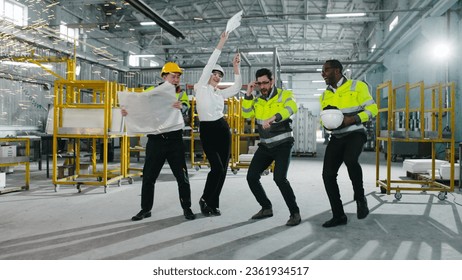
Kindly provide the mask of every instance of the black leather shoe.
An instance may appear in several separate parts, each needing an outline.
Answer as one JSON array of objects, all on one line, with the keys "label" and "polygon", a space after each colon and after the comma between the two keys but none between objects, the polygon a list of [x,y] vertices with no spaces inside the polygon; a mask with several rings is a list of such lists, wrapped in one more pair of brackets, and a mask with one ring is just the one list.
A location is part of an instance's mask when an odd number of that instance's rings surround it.
[{"label": "black leather shoe", "polygon": [[325,222],[325,223],[321,225],[326,228],[333,227],[341,225],[346,225],[347,223],[347,217],[348,216],[344,215],[343,216],[336,218],[335,217]]},{"label": "black leather shoe", "polygon": [[301,221],[301,217],[299,213],[293,213],[295,214],[291,214],[289,219],[286,224],[286,226],[296,226],[296,225],[300,224]]},{"label": "black leather shoe", "polygon": [[367,217],[369,213],[369,211],[366,198],[364,197],[365,198],[356,201],[357,207],[357,218],[359,219],[363,219]]},{"label": "black leather shoe", "polygon": [[212,215],[212,210],[206,203],[204,199],[203,201],[202,197],[199,202],[200,207],[201,211],[201,212],[204,216],[208,216]]},{"label": "black leather shoe", "polygon": [[266,208],[268,209],[262,208],[261,210],[251,217],[251,219],[261,219],[274,216],[273,215],[273,212],[271,208]]},{"label": "black leather shoe", "polygon": [[152,212],[148,211],[141,210],[139,213],[132,217],[132,221],[137,221],[141,220],[145,218],[151,217],[151,213]]},{"label": "black leather shoe", "polygon": [[218,208],[214,208],[210,207],[211,213],[211,215],[216,216],[221,216],[221,212]]},{"label": "black leather shoe", "polygon": [[188,220],[194,220],[196,218],[195,215],[190,208],[186,208],[185,210],[184,208],[184,217]]}]

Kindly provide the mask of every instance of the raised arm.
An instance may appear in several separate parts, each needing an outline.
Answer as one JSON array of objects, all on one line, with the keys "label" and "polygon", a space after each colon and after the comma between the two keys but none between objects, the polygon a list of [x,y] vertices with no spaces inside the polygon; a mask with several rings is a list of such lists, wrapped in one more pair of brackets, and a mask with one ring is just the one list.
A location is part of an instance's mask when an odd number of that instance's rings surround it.
[{"label": "raised arm", "polygon": [[242,86],[242,78],[240,74],[240,54],[238,53],[237,52],[233,59],[233,66],[235,79],[234,80],[234,84],[229,87],[222,90],[221,93],[224,99],[228,98],[237,94],[240,90]]},{"label": "raised arm", "polygon": [[234,74],[236,75],[240,75],[240,56],[239,52],[237,53],[236,54],[233,59],[233,64]]},{"label": "raised arm", "polygon": [[222,50],[222,49],[228,38],[229,34],[228,32],[223,32],[220,37],[220,40],[216,48],[216,49],[221,50]]},{"label": "raised arm", "polygon": [[198,82],[196,83],[195,88],[200,85],[201,86],[207,85],[208,82],[213,68],[215,64],[216,64],[221,53],[221,50],[223,47],[228,38],[228,34],[227,32],[223,32],[220,37],[219,43],[217,45],[215,49],[209,59],[206,66],[205,66]]}]

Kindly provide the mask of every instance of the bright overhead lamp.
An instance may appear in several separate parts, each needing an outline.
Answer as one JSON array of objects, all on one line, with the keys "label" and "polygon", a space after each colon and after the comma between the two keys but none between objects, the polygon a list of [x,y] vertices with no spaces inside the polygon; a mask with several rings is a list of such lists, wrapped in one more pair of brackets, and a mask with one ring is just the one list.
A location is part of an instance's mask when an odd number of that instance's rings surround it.
[{"label": "bright overhead lamp", "polygon": [[330,18],[345,17],[359,17],[366,16],[366,13],[361,12],[359,13],[332,13],[326,14],[326,17]]},{"label": "bright overhead lamp", "polygon": [[[25,62],[9,61],[1,61],[1,64],[8,65],[18,66],[22,67],[33,68],[39,68],[40,66],[36,64],[32,63]],[[44,67],[48,69],[52,69],[53,67],[52,65],[46,64],[40,64]]]},{"label": "bright overhead lamp", "polygon": [[150,26],[157,25],[157,23],[153,22],[140,22],[140,25],[145,26]]},{"label": "bright overhead lamp", "polygon": [[433,49],[433,56],[439,59],[445,59],[449,57],[450,56],[451,50],[449,45],[445,43],[440,43],[436,45],[435,45]]},{"label": "bright overhead lamp", "polygon": [[312,83],[325,83],[325,81],[323,80],[313,80]]},{"label": "bright overhead lamp", "polygon": [[274,53],[271,51],[262,51],[260,52],[250,52],[247,54],[252,55],[271,55]]},{"label": "bright overhead lamp", "polygon": [[371,46],[371,52],[374,52],[376,48],[376,44],[373,44],[372,48]]},{"label": "bright overhead lamp", "polygon": [[153,54],[141,54],[137,55],[130,55],[131,57],[144,58],[148,58],[155,57],[155,55]]}]

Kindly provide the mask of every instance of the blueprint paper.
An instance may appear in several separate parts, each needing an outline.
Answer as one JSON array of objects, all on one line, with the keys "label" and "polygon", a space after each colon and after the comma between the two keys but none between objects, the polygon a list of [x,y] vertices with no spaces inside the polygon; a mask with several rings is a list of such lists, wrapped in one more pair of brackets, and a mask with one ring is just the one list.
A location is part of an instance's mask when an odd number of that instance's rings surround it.
[{"label": "blueprint paper", "polygon": [[241,9],[241,11],[237,13],[232,17],[228,20],[226,28],[226,32],[230,33],[231,32],[235,29],[240,26],[241,22],[242,16],[243,11]]},{"label": "blueprint paper", "polygon": [[119,103],[122,108],[125,108],[128,113],[124,121],[126,128],[128,134],[158,134],[178,130],[184,128],[184,121],[180,110],[172,107],[176,100],[175,86],[167,82],[149,91],[140,93],[132,92],[118,92]]}]

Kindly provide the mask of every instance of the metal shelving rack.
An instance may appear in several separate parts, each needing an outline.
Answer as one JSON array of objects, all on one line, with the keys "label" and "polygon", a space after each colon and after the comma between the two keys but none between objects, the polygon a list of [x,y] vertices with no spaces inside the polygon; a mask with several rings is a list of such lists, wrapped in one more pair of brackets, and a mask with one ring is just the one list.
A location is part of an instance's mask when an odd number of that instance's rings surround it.
[{"label": "metal shelving rack", "polygon": [[[102,81],[87,81],[81,80],[77,81],[59,80],[55,82],[55,96],[53,120],[53,151],[57,151],[58,139],[63,138],[72,139],[74,147],[68,147],[73,157],[68,159],[69,164],[73,165],[75,173],[63,178],[58,178],[57,174],[58,154],[53,152],[53,173],[52,178],[56,192],[60,185],[75,185],[81,193],[81,185],[98,186],[103,186],[106,193],[108,184],[117,183],[120,187],[122,178],[129,178],[129,183],[133,182],[127,171],[127,158],[129,154],[127,142],[128,138],[123,131],[122,122],[118,123],[113,118],[122,118],[117,102],[117,91],[123,90],[123,86],[114,82]],[[80,174],[80,139],[90,139],[92,144],[91,161],[92,172],[88,174]],[[120,164],[117,168],[110,169],[108,165],[108,148],[109,139],[120,138],[121,155]],[[102,161],[103,165],[102,170],[98,171],[96,164],[97,155],[96,151],[97,141],[102,141]],[[89,93],[86,95],[92,100],[84,100],[83,92]]]},{"label": "metal shelving rack", "polygon": [[24,156],[4,157],[0,158],[0,167],[8,167],[12,166],[25,165],[25,181],[24,185],[20,186],[7,186],[4,188],[0,189],[0,194],[5,193],[24,190],[29,190],[30,178],[30,140],[27,138],[0,138],[0,143],[17,143],[19,144],[23,142],[25,148],[25,152]]},{"label": "metal shelving rack", "polygon": [[[393,87],[391,80],[377,86],[376,95],[376,100],[379,110],[376,120],[376,148],[381,141],[386,141],[386,151],[389,156],[392,151],[392,142],[417,143],[430,143],[432,148],[432,164],[431,175],[419,175],[416,179],[403,180],[393,179],[391,173],[391,156],[387,157],[386,179],[380,179],[379,149],[376,149],[376,186],[380,188],[382,193],[390,193],[395,190],[395,198],[399,200],[402,196],[401,191],[439,191],[438,199],[445,200],[447,192],[454,192],[455,130],[455,83],[440,83],[428,86],[421,82]],[[445,143],[449,146],[450,178],[448,186],[437,180],[435,173],[436,145]],[[410,113],[419,114],[421,123],[417,126],[411,125]],[[398,129],[396,114],[404,114],[404,128]],[[404,91],[404,107],[397,107],[397,95]],[[386,129],[381,129],[381,121],[383,115],[386,121]],[[417,106],[411,106],[411,99],[419,101]],[[388,104],[381,105],[382,98],[388,98]],[[447,127],[443,123],[443,118],[447,118],[448,122]],[[414,188],[413,185],[420,185]]]}]

